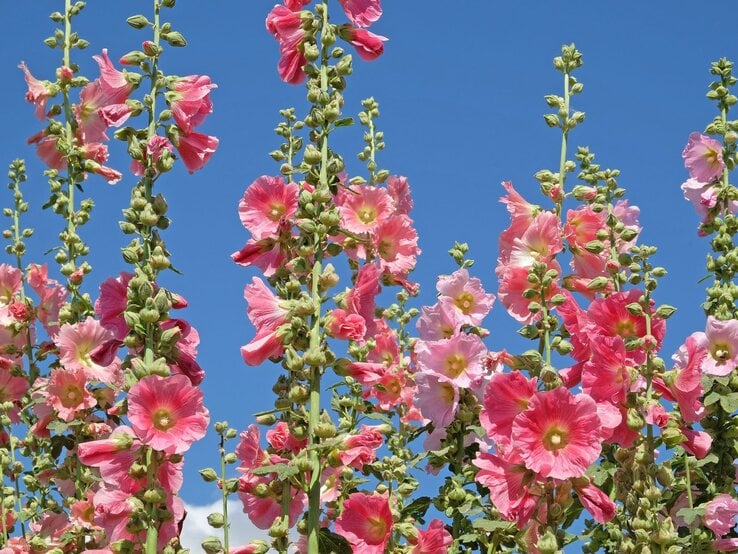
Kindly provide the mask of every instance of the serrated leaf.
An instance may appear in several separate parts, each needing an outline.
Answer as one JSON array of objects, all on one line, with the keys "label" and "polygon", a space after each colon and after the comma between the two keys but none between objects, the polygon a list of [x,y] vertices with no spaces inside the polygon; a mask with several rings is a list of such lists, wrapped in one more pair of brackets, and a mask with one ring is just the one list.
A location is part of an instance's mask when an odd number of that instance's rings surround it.
[{"label": "serrated leaf", "polygon": [[353,554],[353,551],[349,542],[343,537],[333,532],[326,528],[320,528],[318,538],[318,549],[320,554]]}]

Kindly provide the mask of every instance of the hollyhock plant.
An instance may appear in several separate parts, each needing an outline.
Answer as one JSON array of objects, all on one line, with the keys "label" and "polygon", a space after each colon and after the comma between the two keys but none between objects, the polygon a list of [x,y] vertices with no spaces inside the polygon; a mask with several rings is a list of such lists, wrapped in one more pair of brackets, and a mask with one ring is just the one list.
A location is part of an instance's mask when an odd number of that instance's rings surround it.
[{"label": "hollyhock plant", "polygon": [[282,80],[290,84],[298,84],[304,82],[306,76],[303,68],[307,61],[302,46],[305,35],[302,25],[302,20],[298,10],[303,6],[299,5],[286,6],[278,5],[274,7],[267,17],[266,22],[267,29],[280,44],[281,57],[278,66],[278,72]]},{"label": "hollyhock plant", "polygon": [[512,434],[513,424],[517,416],[528,408],[531,398],[537,393],[537,378],[528,379],[520,372],[512,372],[510,373],[497,373],[492,376],[485,390],[484,401],[484,413],[481,418],[489,437],[501,444],[507,444]]},{"label": "hollyhock plant", "polygon": [[337,533],[345,538],[351,545],[355,552],[360,552],[368,554],[383,554],[393,526],[393,519],[387,495],[375,493],[371,495],[358,492],[352,494],[345,500],[341,516],[336,520],[335,529]]},{"label": "hollyhock plant", "polygon": [[373,232],[381,222],[387,219],[394,211],[394,203],[386,189],[377,187],[364,186],[356,188],[348,188],[342,191],[337,200],[341,217],[342,226],[352,233],[359,234],[367,232]]},{"label": "hollyhock plant", "polygon": [[183,375],[175,375],[164,377],[152,375],[141,380],[132,387],[128,395],[128,415],[132,427],[143,443],[155,449],[172,454],[181,454],[188,450],[191,444],[204,436],[210,419],[208,410],[203,406],[203,395],[200,389],[192,385],[189,379]]},{"label": "hollyhock plant", "polygon": [[714,533],[716,537],[721,538],[730,532],[735,526],[738,513],[738,501],[727,494],[719,494],[709,502],[705,507],[704,521],[706,526]]},{"label": "hollyhock plant", "polygon": [[559,387],[550,391],[539,392],[532,396],[525,411],[521,412],[513,421],[512,442],[518,447],[527,467],[536,473],[541,478],[552,477],[558,479],[564,479],[582,476],[590,465],[598,458],[601,450],[601,423],[597,413],[596,403],[586,394],[574,395],[565,388]]},{"label": "hollyhock plant", "polygon": [[80,369],[84,371],[88,379],[108,384],[116,382],[119,378],[119,363],[116,359],[104,366],[97,364],[92,355],[95,350],[105,345],[114,338],[113,334],[102,326],[99,322],[91,317],[89,317],[83,321],[75,324],[64,324],[60,329],[55,341],[60,351],[60,359],[64,366],[70,369]]},{"label": "hollyhock plant", "polygon": [[685,167],[689,170],[690,177],[702,183],[709,183],[721,175],[724,168],[722,153],[722,144],[716,140],[696,132],[690,134],[688,142],[682,154]]},{"label": "hollyhock plant", "polygon": [[708,316],[705,333],[699,332],[693,335],[701,347],[707,350],[708,354],[702,365],[702,371],[708,375],[723,376],[731,374],[738,364],[738,320],[733,319],[721,321],[712,316]]},{"label": "hollyhock plant", "polygon": [[415,266],[416,260],[421,251],[417,245],[418,235],[412,224],[412,220],[408,216],[402,215],[394,215],[379,225],[373,236],[374,245],[379,256],[380,266],[385,272],[394,277],[404,278]]},{"label": "hollyhock plant", "polygon": [[453,541],[453,537],[446,529],[442,521],[438,519],[433,519],[429,525],[427,530],[419,530],[418,535],[415,541],[411,541],[414,545],[411,554],[446,554]]},{"label": "hollyhock plant", "polygon": [[46,118],[46,106],[49,99],[53,94],[54,90],[50,87],[51,83],[37,80],[30,72],[24,61],[17,66],[23,71],[28,90],[26,94],[26,100],[35,105],[35,113],[37,118],[42,121]]}]

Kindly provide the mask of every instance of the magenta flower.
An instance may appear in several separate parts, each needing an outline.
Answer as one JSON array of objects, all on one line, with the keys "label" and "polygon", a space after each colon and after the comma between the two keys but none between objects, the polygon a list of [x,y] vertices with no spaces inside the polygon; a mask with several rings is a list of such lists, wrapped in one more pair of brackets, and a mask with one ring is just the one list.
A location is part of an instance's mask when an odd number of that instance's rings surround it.
[{"label": "magenta flower", "polygon": [[28,89],[26,96],[26,100],[30,103],[35,104],[35,115],[40,120],[44,120],[46,116],[46,104],[51,95],[50,83],[38,80],[32,75],[24,62],[21,62],[18,67],[23,71]]},{"label": "magenta flower", "polygon": [[358,470],[362,470],[365,465],[370,464],[376,459],[376,451],[384,442],[384,438],[380,431],[376,427],[372,426],[362,425],[358,435],[354,435],[346,437],[340,446],[341,450],[339,455],[341,462],[344,466],[350,466]]},{"label": "magenta flower", "polygon": [[613,500],[600,489],[591,483],[584,486],[575,486],[579,499],[582,504],[593,516],[596,521],[600,523],[606,523],[613,519],[617,511],[617,507]]},{"label": "magenta flower", "polygon": [[173,454],[180,454],[188,450],[192,443],[204,437],[210,419],[208,410],[204,407],[202,391],[191,384],[190,380],[184,375],[174,375],[167,377],[152,375],[143,379],[130,388],[128,399],[128,415],[132,427],[142,442],[157,450]]},{"label": "magenta flower", "polygon": [[177,79],[167,96],[174,120],[184,135],[191,134],[193,128],[201,124],[212,111],[212,103],[210,99],[210,91],[218,86],[210,82],[210,76],[191,75]]},{"label": "magenta flower", "polygon": [[244,227],[250,231],[256,240],[273,237],[278,233],[282,219],[291,220],[297,211],[298,195],[298,186],[294,183],[286,183],[282,177],[261,176],[257,179],[245,190],[243,198],[239,202],[239,216]]},{"label": "magenta flower", "polygon": [[596,404],[589,395],[581,394],[574,396],[567,388],[559,387],[550,391],[538,392],[530,399],[528,409],[516,416],[513,422],[512,442],[520,453],[527,468],[536,472],[540,478],[552,477],[558,479],[565,479],[582,476],[590,465],[597,459],[601,451],[601,426]]},{"label": "magenta flower", "polygon": [[247,365],[258,365],[268,358],[281,355],[284,349],[280,338],[276,336],[276,330],[287,321],[287,310],[279,306],[279,300],[260,278],[254,277],[252,283],[245,287],[244,296],[248,304],[247,314],[252,323],[256,328],[256,335],[250,343],[241,347],[241,353]]},{"label": "magenta flower", "polygon": [[301,84],[305,80],[306,75],[303,69],[307,61],[301,47],[305,32],[302,28],[302,21],[298,11],[302,7],[291,1],[292,7],[276,5],[267,16],[266,23],[267,30],[279,41],[281,57],[278,66],[278,72],[283,81],[292,84]]},{"label": "magenta flower", "polygon": [[387,495],[376,493],[369,495],[357,492],[350,495],[343,505],[343,510],[335,524],[335,532],[343,537],[351,544],[354,552],[360,552],[364,554],[383,554],[392,531],[394,521],[391,512]]},{"label": "magenta flower", "polygon": [[194,132],[187,135],[180,135],[175,146],[178,151],[187,170],[192,173],[202,168],[208,161],[217,148],[219,141],[216,137]]},{"label": "magenta flower", "polygon": [[84,371],[79,368],[69,369],[57,368],[52,371],[46,391],[48,402],[57,412],[63,421],[69,422],[76,418],[78,412],[94,407],[97,399],[86,389],[87,380]]},{"label": "magenta flower", "polygon": [[724,168],[722,153],[722,144],[716,140],[696,132],[690,134],[688,142],[682,154],[685,166],[688,170],[691,177],[702,183],[709,183],[720,176]]},{"label": "magenta flower", "polygon": [[727,494],[719,494],[705,506],[704,521],[706,526],[719,538],[729,533],[735,526],[738,513],[738,501]]},{"label": "magenta flower", "polygon": [[339,0],[349,20],[355,25],[362,27],[367,27],[378,20],[382,16],[381,0]]},{"label": "magenta flower", "polygon": [[582,371],[582,390],[596,401],[604,401],[616,404],[624,401],[630,389],[631,381],[627,363],[625,346],[623,340],[617,337],[603,337],[599,340],[591,341],[592,355],[591,360],[585,362]]},{"label": "magenta flower", "polygon": [[437,288],[439,292],[439,304],[448,306],[457,311],[462,322],[471,325],[479,325],[491,309],[495,299],[495,295],[486,293],[479,278],[470,277],[467,269],[461,268],[449,276],[438,277]]},{"label": "magenta flower", "polygon": [[387,37],[375,34],[365,29],[348,26],[340,26],[339,33],[342,38],[354,46],[358,55],[365,61],[373,61],[383,54],[384,50],[384,42],[388,41]]}]

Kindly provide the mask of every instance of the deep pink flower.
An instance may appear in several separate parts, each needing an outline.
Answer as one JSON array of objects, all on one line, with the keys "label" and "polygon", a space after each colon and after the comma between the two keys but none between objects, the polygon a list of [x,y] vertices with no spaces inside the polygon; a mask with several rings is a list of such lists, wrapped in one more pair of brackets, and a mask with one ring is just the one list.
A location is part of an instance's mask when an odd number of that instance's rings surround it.
[{"label": "deep pink flower", "polygon": [[717,538],[722,537],[730,532],[736,524],[736,516],[738,516],[738,501],[727,494],[719,494],[705,506],[704,522],[706,526],[714,533]]},{"label": "deep pink flower", "polygon": [[388,273],[394,276],[406,276],[415,266],[416,258],[420,253],[420,249],[417,245],[418,235],[412,224],[412,220],[408,216],[402,215],[395,215],[380,224],[373,236],[376,250],[378,254],[381,268]]},{"label": "deep pink flower", "polygon": [[453,542],[453,538],[450,533],[446,530],[444,523],[440,519],[435,519],[431,521],[427,530],[419,530],[417,538],[414,542],[415,545],[410,554],[447,554],[448,548]]},{"label": "deep pink flower", "polygon": [[617,511],[617,505],[600,489],[591,483],[581,487],[575,487],[581,503],[593,516],[596,521],[603,524],[608,522],[613,519]]},{"label": "deep pink flower", "polygon": [[509,444],[515,418],[529,407],[530,400],[537,392],[537,378],[527,379],[524,374],[518,371],[514,371],[510,373],[497,373],[492,376],[486,388],[484,398],[484,416],[482,422],[490,438],[501,444]]},{"label": "deep pink flower", "polygon": [[297,211],[298,187],[295,183],[286,183],[282,177],[261,176],[257,179],[245,190],[243,198],[239,201],[239,216],[244,227],[250,231],[256,240],[272,237],[278,233],[282,219],[291,220]]},{"label": "deep pink flower", "polygon": [[532,481],[533,473],[526,468],[520,455],[514,451],[508,456],[501,456],[479,452],[472,464],[479,468],[475,480],[488,488],[491,501],[505,519],[516,522],[520,528],[528,522],[536,507],[539,498],[529,493],[529,485]]},{"label": "deep pink flower", "polygon": [[184,375],[172,375],[167,378],[154,375],[143,378],[131,388],[128,397],[128,415],[133,429],[143,442],[156,450],[180,454],[188,450],[191,444],[204,436],[210,419],[208,410],[204,407],[202,391],[191,384],[190,380]]},{"label": "deep pink flower", "polygon": [[281,58],[278,64],[278,73],[285,82],[292,84],[302,83],[306,77],[303,68],[306,63],[306,59],[301,46],[305,33],[303,29],[300,14],[296,11],[297,5],[294,10],[289,6],[276,5],[266,18],[266,28],[280,43]]},{"label": "deep pink flower", "polygon": [[[252,265],[262,270],[265,276],[269,277],[275,273],[287,260],[286,252],[281,241],[274,238],[267,238],[258,240],[251,238],[242,249],[230,255],[232,259],[235,263],[244,266],[248,266]],[[285,226],[291,226],[291,223],[285,223]],[[280,228],[280,235],[283,233],[282,228]]]},{"label": "deep pink flower", "polygon": [[274,450],[278,452],[290,452],[295,454],[302,450],[307,444],[307,439],[297,440],[292,434],[286,422],[281,421],[276,424],[274,428],[267,431],[266,436],[267,441]]},{"label": "deep pink flower", "polygon": [[343,505],[343,510],[335,524],[335,532],[347,539],[355,551],[364,554],[383,554],[391,533],[394,523],[387,495],[375,493],[371,495],[357,492],[350,495]]},{"label": "deep pink flower", "polygon": [[702,431],[695,431],[687,427],[680,427],[682,433],[686,437],[686,441],[682,445],[686,452],[694,456],[698,459],[701,459],[705,457],[709,454],[712,443],[712,438],[709,433]]},{"label": "deep pink flower", "polygon": [[338,307],[330,312],[329,322],[326,328],[329,336],[337,339],[344,340],[360,341],[364,338],[366,331],[366,326],[364,318],[360,315],[356,314],[350,314]]},{"label": "deep pink flower", "polygon": [[722,144],[716,140],[696,132],[690,134],[688,142],[682,154],[684,160],[685,166],[688,170],[691,177],[702,183],[709,183],[720,176],[724,167],[722,155]]},{"label": "deep pink flower", "polygon": [[677,403],[684,422],[692,423],[701,421],[704,414],[704,408],[701,397],[703,392],[702,381],[702,366],[707,355],[706,351],[693,336],[689,336],[673,358],[676,363],[674,370],[662,379],[654,379],[654,386],[668,399]]},{"label": "deep pink flower", "polygon": [[[496,274],[499,279],[498,296],[499,300],[513,318],[522,323],[530,323],[540,318],[540,313],[532,313],[529,309],[530,300],[523,295],[524,290],[531,288],[531,284],[528,281],[529,267],[513,267],[506,265],[497,265]],[[545,291],[545,295],[548,300],[560,290],[555,281]],[[549,263],[549,269],[554,269],[560,273],[561,269],[555,260]]]},{"label": "deep pink flower", "polygon": [[69,422],[76,418],[78,412],[94,407],[96,403],[95,397],[86,389],[87,381],[83,370],[79,368],[67,369],[57,368],[52,370],[46,391],[49,404],[56,410],[59,416],[64,421]]},{"label": "deep pink flower", "polygon": [[40,120],[44,120],[46,116],[46,105],[51,93],[49,87],[50,83],[41,81],[35,78],[30,72],[23,60],[18,67],[23,71],[28,89],[26,96],[26,100],[30,103],[35,104],[35,115]]},{"label": "deep pink flower", "polygon": [[2,368],[0,371],[0,402],[15,402],[20,401],[27,390],[29,386],[29,384],[26,378],[19,376],[14,376],[9,369]]},{"label": "deep pink flower", "polygon": [[148,141],[143,151],[143,157],[142,161],[134,160],[131,165],[131,170],[134,175],[139,176],[144,175],[145,165],[149,163],[158,173],[163,169],[157,165],[163,154],[166,150],[170,155],[174,148],[168,138],[158,135],[154,135]]},{"label": "deep pink flower", "polygon": [[277,329],[286,322],[287,310],[279,306],[279,300],[260,278],[254,277],[251,284],[245,287],[244,296],[248,304],[247,314],[251,322],[256,328],[256,335],[250,343],[241,347],[241,353],[247,365],[258,365],[268,358],[281,355],[284,349],[280,338],[276,336]]},{"label": "deep pink flower", "polygon": [[381,0],[339,0],[349,20],[355,25],[362,27],[367,27],[378,20],[382,16]]},{"label": "deep pink flower", "polygon": [[366,61],[373,61],[383,54],[384,50],[384,42],[388,40],[387,37],[375,34],[365,29],[348,26],[341,26],[339,29],[339,35],[354,46],[359,57]]},{"label": "deep pink flower", "polygon": [[375,297],[381,292],[381,288],[379,284],[380,274],[376,264],[367,264],[360,267],[357,273],[354,285],[346,296],[345,301],[347,312],[357,314],[364,318],[367,333],[373,335],[375,331],[374,317],[375,305]]},{"label": "deep pink flower", "polygon": [[195,127],[201,124],[212,111],[212,103],[210,99],[210,91],[218,86],[210,82],[210,76],[191,75],[177,79],[167,95],[167,99],[175,121],[182,132],[186,135],[190,134]]},{"label": "deep pink flower", "polygon": [[591,360],[584,363],[581,377],[582,383],[582,390],[597,401],[604,401],[616,404],[624,401],[630,389],[631,380],[628,367],[624,342],[619,336],[614,337],[605,337],[591,342],[592,356]]},{"label": "deep pink flower", "polygon": [[126,426],[119,426],[112,432],[108,438],[80,443],[77,453],[81,462],[88,466],[97,467],[103,480],[107,483],[116,487],[128,493],[136,493],[141,487],[140,481],[130,476],[129,472],[132,464],[137,461],[139,451],[142,445],[141,441],[136,437],[132,429]]},{"label": "deep pink flower", "polygon": [[64,157],[57,147],[58,137],[54,135],[48,135],[46,130],[43,130],[30,137],[27,141],[28,144],[35,144],[38,157],[50,168],[60,170],[66,167]]},{"label": "deep pink flower", "polygon": [[177,142],[176,147],[187,170],[192,173],[200,169],[207,163],[219,144],[219,140],[215,136],[210,136],[195,132],[185,135],[179,135]]},{"label": "deep pink flower", "polygon": [[133,276],[132,274],[123,272],[117,278],[109,277],[100,285],[100,295],[96,301],[94,307],[101,324],[107,329],[112,332],[115,338],[122,341],[129,333],[129,329],[122,314],[127,309],[127,290],[128,284]]},{"label": "deep pink flower", "polygon": [[439,293],[439,303],[451,307],[459,312],[459,316],[464,324],[479,325],[491,309],[495,299],[494,295],[485,291],[480,280],[474,277],[470,277],[467,269],[462,268],[447,276],[440,276],[437,282],[437,289]]},{"label": "deep pink flower", "polygon": [[339,455],[341,461],[344,466],[351,466],[358,470],[362,470],[364,466],[373,462],[376,458],[376,451],[384,442],[384,438],[380,431],[376,427],[372,426],[362,425],[358,435],[354,435],[346,437],[340,447],[341,451]]},{"label": "deep pink flower", "polygon": [[513,422],[512,441],[524,459],[526,467],[534,471],[542,478],[552,477],[558,479],[564,479],[582,476],[599,455],[601,450],[601,426],[596,404],[592,398],[584,394],[574,395],[565,387],[559,387],[550,391],[538,392],[529,400],[528,409],[516,416]]}]

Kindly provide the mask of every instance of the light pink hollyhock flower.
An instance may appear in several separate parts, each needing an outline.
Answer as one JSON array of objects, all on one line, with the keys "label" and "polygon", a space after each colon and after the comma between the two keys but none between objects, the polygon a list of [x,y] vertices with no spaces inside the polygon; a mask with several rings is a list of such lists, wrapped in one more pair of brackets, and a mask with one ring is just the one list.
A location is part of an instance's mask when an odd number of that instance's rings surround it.
[{"label": "light pink hollyhock flower", "polygon": [[685,166],[688,170],[691,178],[703,183],[709,183],[720,176],[724,168],[722,153],[723,148],[721,142],[696,132],[690,134],[688,142],[682,154]]},{"label": "light pink hollyhock flower", "polygon": [[125,73],[120,71],[115,68],[107,53],[107,49],[103,49],[101,55],[92,56],[98,64],[100,71],[100,76],[99,81],[102,88],[116,99],[123,100],[128,97],[135,87],[126,78]]},{"label": "light pink hollyhock flower", "polygon": [[453,538],[450,533],[446,530],[444,523],[440,519],[435,519],[431,521],[427,530],[419,530],[417,538],[410,542],[414,544],[411,554],[447,554],[449,546],[453,543]]},{"label": "light pink hollyhock flower", "polygon": [[406,177],[400,176],[390,176],[387,180],[387,191],[393,200],[395,207],[395,213],[400,214],[409,215],[413,208],[414,203],[411,194],[409,184]]},{"label": "light pink hollyhock flower", "polygon": [[421,308],[421,316],[416,324],[419,334],[420,340],[429,341],[447,339],[459,332],[463,323],[461,311],[454,306],[447,303],[440,303],[440,302],[431,307],[425,306]]},{"label": "light pink hollyhock flower", "polygon": [[145,164],[150,160],[151,164],[158,172],[161,168],[157,166],[157,164],[166,150],[170,155],[174,148],[168,138],[158,135],[154,135],[149,139],[143,152],[143,161],[133,160],[130,168],[132,173],[137,176],[143,176],[145,169]]},{"label": "light pink hollyhock flower", "polygon": [[350,466],[358,470],[362,470],[365,465],[370,464],[376,459],[376,451],[384,442],[384,438],[381,432],[374,426],[362,425],[358,435],[354,435],[346,437],[340,446],[341,450],[339,457],[344,466]]},{"label": "light pink hollyhock flower", "polygon": [[601,424],[598,416],[596,403],[588,395],[582,394],[574,396],[567,388],[559,387],[550,391],[538,392],[530,399],[527,410],[518,415],[513,422],[512,441],[525,461],[526,467],[534,471],[542,478],[552,477],[558,479],[565,479],[582,476],[599,455],[601,451]]},{"label": "light pink hollyhock flower", "polygon": [[483,372],[482,359],[488,351],[479,336],[475,335],[459,334],[447,340],[420,342],[416,345],[417,365],[420,371],[430,372],[448,379],[460,387],[468,387],[475,381],[481,377]]},{"label": "light pink hollyhock flower", "polygon": [[204,407],[202,391],[191,384],[189,379],[183,375],[172,375],[166,378],[153,375],[143,379],[130,388],[128,399],[128,415],[133,429],[143,442],[154,449],[173,454],[181,454],[188,450],[192,443],[204,437],[210,419],[208,410]]},{"label": "light pink hollyhock flower", "polygon": [[518,220],[529,223],[532,222],[536,214],[541,210],[540,206],[532,204],[526,200],[519,194],[510,181],[505,181],[501,184],[508,194],[500,198],[500,202],[506,205],[506,208],[510,214],[513,221]]},{"label": "light pink hollyhock flower", "polygon": [[474,277],[470,277],[467,269],[461,268],[449,276],[442,276],[438,278],[437,285],[440,303],[452,307],[458,311],[463,322],[472,325],[479,325],[491,309],[495,299],[494,295],[485,291],[480,280]]},{"label": "light pink hollyhock flower", "polygon": [[6,263],[0,264],[0,303],[5,304],[10,304],[12,299],[20,289],[22,282],[22,272],[18,269]]},{"label": "light pink hollyhock flower", "polygon": [[349,20],[355,25],[362,27],[368,27],[382,16],[381,0],[339,0]]},{"label": "light pink hollyhock flower", "polygon": [[432,422],[435,429],[441,429],[447,427],[453,420],[459,403],[459,389],[453,382],[443,377],[427,373],[418,373],[414,376],[417,388],[415,394],[415,403],[424,417]]},{"label": "light pink hollyhock flower", "polygon": [[92,354],[97,349],[115,338],[113,333],[104,328],[100,322],[89,316],[86,320],[73,324],[64,324],[54,340],[60,351],[60,361],[66,368],[83,370],[88,379],[108,384],[116,382],[120,376],[119,362],[115,359],[106,366],[99,365],[93,358]]},{"label": "light pink hollyhock flower", "polygon": [[411,219],[404,215],[395,215],[380,224],[373,236],[375,249],[378,254],[381,269],[391,275],[405,277],[415,266],[416,258],[420,253],[420,249],[417,245],[418,236]]},{"label": "light pink hollyhock flower", "polygon": [[185,135],[190,134],[195,127],[201,124],[212,111],[212,103],[210,97],[210,91],[218,86],[210,82],[210,76],[190,75],[176,80],[170,91],[166,96],[176,124]]},{"label": "light pink hollyhock flower", "polygon": [[11,373],[9,369],[2,368],[0,371],[0,403],[9,402],[16,402],[22,399],[29,386],[29,384],[25,377],[15,376]]},{"label": "light pink hollyhock flower", "polygon": [[347,313],[344,309],[336,308],[330,312],[328,316],[329,320],[326,329],[329,336],[341,340],[347,340],[358,341],[363,340],[366,332],[366,327],[364,319],[361,315]]},{"label": "light pink hollyhock flower", "polygon": [[115,339],[122,340],[128,335],[129,329],[122,314],[127,309],[127,290],[128,284],[133,276],[132,274],[123,272],[117,278],[109,277],[100,285],[100,295],[95,303],[94,309],[103,327],[112,332]]},{"label": "light pink hollyhock flower", "polygon": [[47,131],[43,130],[26,139],[28,144],[34,144],[36,147],[36,152],[39,158],[51,169],[63,170],[66,166],[64,157],[57,147],[58,137],[51,135],[47,135]]},{"label": "light pink hollyhock flower", "polygon": [[623,340],[617,337],[605,337],[591,342],[592,356],[591,360],[584,363],[581,376],[582,390],[596,401],[610,402],[615,404],[625,401],[627,394],[630,390],[631,380],[627,363],[625,346]]},{"label": "light pink hollyhock flower", "polygon": [[391,534],[394,523],[387,495],[375,493],[371,495],[357,492],[350,495],[343,505],[343,511],[336,521],[335,526],[336,533],[342,536],[351,544],[354,552],[360,552],[364,554],[383,554],[388,540]]},{"label": "light pink hollyhock flower", "polygon": [[292,235],[291,228],[293,224],[284,218],[280,223],[276,238],[271,237],[258,240],[251,238],[241,250],[233,253],[231,257],[234,262],[245,267],[252,265],[261,269],[265,276],[269,277],[282,267],[287,260],[287,254],[291,251],[289,245]]},{"label": "light pink hollyhock flower", "polygon": [[[522,230],[523,234],[513,239],[509,253],[509,258],[500,260],[506,265],[513,267],[529,267],[535,262],[549,263],[563,248],[559,218],[554,214],[546,210],[536,215],[532,222]],[[499,256],[503,257],[502,248]]]},{"label": "light pink hollyhock flower", "polygon": [[193,132],[188,135],[180,135],[175,145],[186,168],[191,174],[200,169],[207,163],[217,148],[219,142],[218,138],[195,132]]},{"label": "light pink hollyhock flower", "polygon": [[67,293],[66,289],[55,280],[48,278],[48,270],[47,265],[30,264],[27,273],[28,284],[34,291],[38,295],[40,300],[37,306],[37,316],[44,326],[48,334],[52,337],[56,335],[59,329],[58,320],[59,311],[62,304],[66,301]]},{"label": "light pink hollyhock flower", "polygon": [[733,553],[738,551],[738,538],[734,538],[724,538],[716,540],[712,542],[713,547],[719,552],[728,552]]},{"label": "light pink hollyhock flower", "polygon": [[394,211],[393,201],[386,189],[372,186],[360,186],[341,190],[338,200],[342,226],[350,232],[358,234],[375,231],[378,225],[389,217]]},{"label": "light pink hollyhock flower", "polygon": [[252,284],[245,286],[244,297],[248,304],[247,315],[252,323],[256,328],[256,335],[250,343],[241,347],[241,353],[244,360],[248,365],[258,365],[268,358],[279,356],[283,353],[284,349],[280,338],[276,336],[277,329],[286,322],[288,311],[279,306],[279,300],[260,278],[253,277]]},{"label": "light pink hollyhock flower", "polygon": [[49,404],[56,410],[59,416],[64,421],[69,422],[76,418],[78,412],[94,407],[96,403],[95,397],[86,389],[87,380],[84,371],[80,368],[67,369],[57,368],[52,370],[46,391]]},{"label": "light pink hollyhock flower", "polygon": [[496,455],[479,452],[476,459],[471,462],[480,469],[474,479],[489,489],[490,500],[505,519],[517,522],[518,527],[523,527],[534,513],[539,498],[529,493],[529,485],[531,484],[533,475],[525,466],[522,459],[518,453],[512,451],[509,456]]},{"label": "light pink hollyhock flower", "polygon": [[280,223],[283,219],[291,220],[297,211],[298,193],[298,186],[294,183],[286,183],[282,177],[261,176],[257,179],[245,190],[243,198],[239,201],[239,217],[244,227],[250,231],[256,240],[273,237],[279,233]]},{"label": "light pink hollyhock flower", "polygon": [[373,61],[383,54],[384,50],[384,44],[389,38],[375,34],[365,29],[352,27],[347,25],[339,27],[339,35],[345,40],[354,46],[359,57],[366,61]]},{"label": "light pink hollyhock flower", "polygon": [[727,494],[719,494],[705,505],[704,523],[714,533],[717,538],[722,537],[731,531],[736,523],[736,516],[738,516],[738,501]]},{"label": "light pink hollyhock flower", "polygon": [[702,431],[696,431],[684,426],[680,426],[681,433],[686,437],[686,441],[682,443],[682,446],[688,454],[694,455],[697,459],[701,459],[705,457],[709,454],[712,443],[712,438],[709,433]]},{"label": "light pink hollyhock flower", "polygon": [[241,463],[237,470],[243,473],[246,473],[269,462],[269,454],[261,448],[260,441],[260,430],[255,424],[251,424],[248,428],[239,435],[240,440],[235,452]]},{"label": "light pink hollyhock flower", "polygon": [[30,72],[23,60],[18,66],[23,72],[28,89],[26,93],[26,100],[30,103],[35,104],[35,115],[40,120],[44,120],[46,116],[46,108],[47,102],[51,95],[50,84],[48,81],[41,81],[35,78]]},{"label": "light pink hollyhock flower", "polygon": [[515,418],[529,407],[530,399],[537,393],[537,378],[527,379],[524,374],[518,371],[514,371],[510,373],[497,373],[492,376],[485,390],[483,409],[484,416],[479,416],[490,438],[501,444],[509,444]]},{"label": "light pink hollyhock flower", "polygon": [[579,499],[582,504],[592,515],[596,521],[603,524],[608,522],[613,519],[617,511],[617,505],[600,489],[591,483],[581,487],[575,486]]},{"label": "light pink hollyhock flower", "polygon": [[673,357],[676,363],[674,370],[665,375],[663,381],[659,378],[654,379],[654,385],[667,399],[677,403],[684,422],[692,423],[701,421],[704,415],[704,406],[701,399],[703,391],[702,380],[702,372],[701,368],[707,355],[705,350],[694,337],[689,336]]},{"label": "light pink hollyhock flower", "polygon": [[712,316],[708,316],[705,333],[697,333],[693,335],[701,346],[706,349],[709,354],[705,359],[702,365],[702,371],[708,375],[721,376],[729,375],[738,365],[738,320],[718,320]]}]

